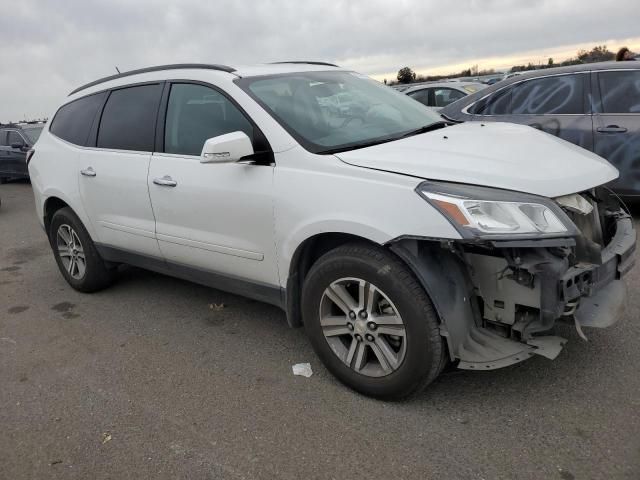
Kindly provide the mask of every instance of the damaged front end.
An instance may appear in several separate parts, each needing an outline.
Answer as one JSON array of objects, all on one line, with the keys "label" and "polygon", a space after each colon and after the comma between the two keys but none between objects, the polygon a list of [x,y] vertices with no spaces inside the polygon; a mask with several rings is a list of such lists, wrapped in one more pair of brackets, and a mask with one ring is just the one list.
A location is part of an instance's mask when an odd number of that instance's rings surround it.
[{"label": "damaged front end", "polygon": [[[521,196],[518,202],[500,197],[502,212],[498,207],[473,204],[485,193],[481,187],[464,187],[428,184],[427,199],[458,227],[464,239],[452,240],[401,238],[391,242],[390,248],[410,265],[429,293],[441,318],[441,332],[447,341],[451,358],[462,369],[496,369],[519,362],[537,354],[553,359],[559,354],[566,340],[551,333],[556,321],[573,322],[581,337],[585,338],[582,327],[609,327],[619,318],[624,307],[626,291],[622,278],[633,266],[636,236],[631,217],[623,209],[615,195],[602,188],[545,201],[539,210],[532,196]],[[485,226],[515,230],[517,221],[510,222],[509,208],[514,218],[525,211],[522,222],[540,223],[537,235],[478,232]],[[458,211],[452,204],[461,206]]]}]

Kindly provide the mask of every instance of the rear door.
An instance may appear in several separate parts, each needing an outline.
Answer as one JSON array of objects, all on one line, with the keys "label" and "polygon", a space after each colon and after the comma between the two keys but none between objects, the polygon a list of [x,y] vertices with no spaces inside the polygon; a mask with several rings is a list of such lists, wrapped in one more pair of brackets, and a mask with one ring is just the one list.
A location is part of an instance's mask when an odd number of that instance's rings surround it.
[{"label": "rear door", "polygon": [[155,137],[155,125],[164,83],[160,82],[119,88],[110,92],[102,110],[97,128],[90,143],[92,147],[84,150],[79,160],[78,180],[80,192],[85,209],[92,221],[100,244],[156,258],[161,258],[155,234],[155,222],[147,185],[147,178]]},{"label": "rear door", "polygon": [[605,158],[619,170],[621,176],[611,185],[615,190],[621,193],[629,195],[640,195],[640,70],[614,70],[594,73],[594,82],[597,87],[599,102],[597,112],[594,117],[595,121],[595,152]]}]

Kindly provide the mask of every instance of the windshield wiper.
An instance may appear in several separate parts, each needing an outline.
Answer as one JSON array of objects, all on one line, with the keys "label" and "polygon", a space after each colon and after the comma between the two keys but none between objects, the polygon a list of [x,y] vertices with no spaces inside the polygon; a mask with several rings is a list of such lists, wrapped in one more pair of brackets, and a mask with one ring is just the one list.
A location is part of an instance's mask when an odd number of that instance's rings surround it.
[{"label": "windshield wiper", "polygon": [[324,150],[316,152],[318,154],[334,154],[368,147],[390,142],[398,139],[396,136],[391,138],[379,139],[350,145],[331,149]]},{"label": "windshield wiper", "polygon": [[408,132],[402,135],[400,138],[404,138],[412,136],[447,127],[451,123],[443,121],[438,121],[431,124],[423,126],[417,129]]},{"label": "windshield wiper", "polygon": [[359,149],[390,142],[400,139],[442,128],[443,128],[452,124],[450,122],[442,121],[438,121],[433,123],[408,132],[401,135],[380,139],[334,148],[316,152],[318,154],[334,154]]}]

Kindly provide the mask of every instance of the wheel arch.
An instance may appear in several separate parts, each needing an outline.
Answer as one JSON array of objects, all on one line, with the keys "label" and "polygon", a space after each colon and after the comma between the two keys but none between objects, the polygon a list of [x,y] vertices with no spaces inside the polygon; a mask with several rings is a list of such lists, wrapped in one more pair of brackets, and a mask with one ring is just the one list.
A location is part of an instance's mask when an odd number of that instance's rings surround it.
[{"label": "wheel arch", "polygon": [[287,275],[286,290],[284,302],[286,310],[288,324],[292,327],[302,327],[301,299],[302,285],[307,274],[315,262],[324,254],[344,244],[353,242],[366,243],[380,247],[380,244],[370,239],[350,233],[342,232],[323,232],[311,236],[298,245],[292,256]]},{"label": "wheel arch", "polygon": [[56,196],[51,196],[45,200],[43,208],[43,221],[45,230],[48,234],[53,216],[57,211],[63,208],[71,208],[67,202]]}]

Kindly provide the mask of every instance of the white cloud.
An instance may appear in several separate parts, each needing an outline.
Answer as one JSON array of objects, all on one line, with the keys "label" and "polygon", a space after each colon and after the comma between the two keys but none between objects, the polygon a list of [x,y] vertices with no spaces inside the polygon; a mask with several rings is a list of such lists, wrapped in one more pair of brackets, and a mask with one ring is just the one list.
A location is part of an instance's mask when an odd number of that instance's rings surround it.
[{"label": "white cloud", "polygon": [[162,63],[199,62],[239,64],[296,59],[333,61],[374,76],[394,72],[406,65],[422,70],[449,64],[473,63],[477,59],[513,56],[521,52],[614,39],[630,38],[637,35],[637,15],[628,14],[637,10],[637,1],[600,2],[597,7],[578,0],[461,0],[454,2],[407,0],[306,0],[187,0],[171,3],[147,0],[76,1],[22,0],[11,5],[0,18],[0,57],[3,61],[0,77],[0,121],[50,114],[60,100],[76,86],[115,72],[116,64],[122,71]]}]

